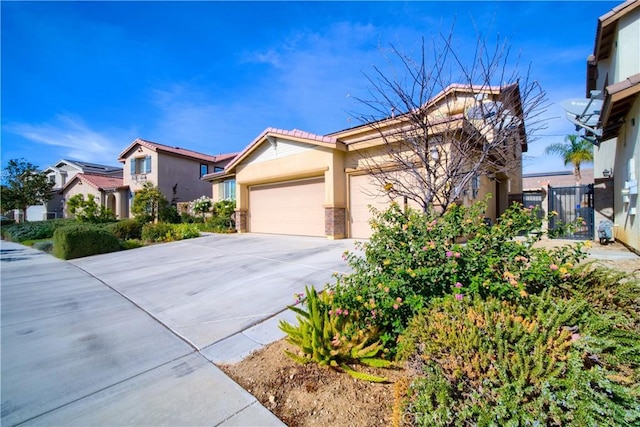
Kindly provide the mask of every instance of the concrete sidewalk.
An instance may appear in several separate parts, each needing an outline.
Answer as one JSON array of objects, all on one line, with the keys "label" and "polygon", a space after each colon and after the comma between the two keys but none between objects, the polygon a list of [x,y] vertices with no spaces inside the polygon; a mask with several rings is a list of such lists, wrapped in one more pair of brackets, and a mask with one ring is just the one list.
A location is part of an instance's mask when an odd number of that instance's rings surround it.
[{"label": "concrete sidewalk", "polygon": [[0,242],[2,313],[2,425],[240,425],[270,426],[283,424],[252,396],[223,374],[214,364],[238,362],[252,351],[283,337],[277,326],[279,318],[294,319],[286,307],[308,282],[319,286],[330,280],[333,273],[345,269],[340,254],[354,243],[348,241],[332,242],[322,239],[235,235],[231,236],[213,236],[64,262],[36,250],[4,241]]}]

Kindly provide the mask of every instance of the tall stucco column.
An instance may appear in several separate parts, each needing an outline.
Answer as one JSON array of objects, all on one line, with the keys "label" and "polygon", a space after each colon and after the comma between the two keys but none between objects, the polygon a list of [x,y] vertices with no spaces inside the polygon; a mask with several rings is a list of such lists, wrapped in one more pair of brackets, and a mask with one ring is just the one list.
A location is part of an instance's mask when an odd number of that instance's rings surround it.
[{"label": "tall stucco column", "polygon": [[114,215],[115,213],[117,219],[121,219],[123,218],[122,213],[122,193],[121,191],[117,191],[115,192],[114,193],[115,204]]}]

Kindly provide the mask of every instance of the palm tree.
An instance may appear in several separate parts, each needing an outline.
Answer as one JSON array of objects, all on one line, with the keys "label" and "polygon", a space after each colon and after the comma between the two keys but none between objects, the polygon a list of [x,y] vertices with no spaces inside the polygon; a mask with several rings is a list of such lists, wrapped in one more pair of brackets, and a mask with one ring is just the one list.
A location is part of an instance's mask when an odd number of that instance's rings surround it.
[{"label": "palm tree", "polygon": [[593,161],[593,144],[587,140],[577,135],[573,134],[565,136],[565,143],[555,143],[546,147],[545,152],[547,154],[559,154],[563,159],[565,165],[572,163],[574,167],[574,175],[576,179],[576,182],[580,182],[581,178],[580,167],[582,162],[589,162]]}]

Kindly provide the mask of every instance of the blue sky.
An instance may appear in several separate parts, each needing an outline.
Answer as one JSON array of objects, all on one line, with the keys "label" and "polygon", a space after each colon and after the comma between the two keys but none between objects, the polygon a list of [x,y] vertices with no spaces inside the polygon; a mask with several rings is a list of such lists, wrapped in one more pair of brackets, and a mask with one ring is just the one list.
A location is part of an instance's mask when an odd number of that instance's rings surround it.
[{"label": "blue sky", "polygon": [[546,90],[551,106],[545,114],[547,127],[530,146],[524,165],[525,172],[568,170],[559,158],[543,155],[544,147],[575,131],[564,117],[559,102],[565,99],[585,96],[586,58],[593,50],[597,19],[621,2],[570,1],[566,2],[218,2],[26,2],[1,1],[1,151],[3,167],[9,159],[22,157],[43,168],[64,157],[118,166],[117,155],[137,137],[211,154],[240,151],[267,127],[304,130],[322,135],[359,124],[350,118],[352,112],[368,111],[353,98],[367,96],[368,84],[364,75],[372,73],[374,65],[385,67],[383,52],[391,42],[407,52],[414,52],[423,36],[427,41],[455,25],[454,36],[461,49],[474,45],[478,31],[491,41],[498,36],[508,39],[514,61],[531,66],[531,76]]}]

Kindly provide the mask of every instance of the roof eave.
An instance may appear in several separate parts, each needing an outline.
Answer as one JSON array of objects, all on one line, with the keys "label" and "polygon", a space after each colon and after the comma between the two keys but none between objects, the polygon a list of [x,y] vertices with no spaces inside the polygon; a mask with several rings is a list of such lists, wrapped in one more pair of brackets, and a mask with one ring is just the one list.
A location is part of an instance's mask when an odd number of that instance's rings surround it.
[{"label": "roof eave", "polygon": [[601,140],[608,140],[617,137],[625,118],[629,113],[640,92],[640,73],[632,76],[618,83],[608,86],[606,89],[605,99],[603,104],[600,122],[603,130]]}]

